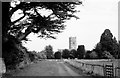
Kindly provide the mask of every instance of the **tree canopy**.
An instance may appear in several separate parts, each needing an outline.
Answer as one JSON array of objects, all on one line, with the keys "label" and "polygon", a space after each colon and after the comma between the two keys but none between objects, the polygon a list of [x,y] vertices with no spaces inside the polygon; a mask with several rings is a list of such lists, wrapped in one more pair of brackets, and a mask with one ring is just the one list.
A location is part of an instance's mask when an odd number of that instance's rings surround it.
[{"label": "tree canopy", "polygon": [[85,46],[83,45],[79,45],[77,49],[77,55],[78,53],[77,58],[82,59],[84,58],[85,52]]},{"label": "tree canopy", "polygon": [[56,59],[61,59],[61,55],[62,57],[61,52],[58,51],[54,53],[55,60]]},{"label": "tree canopy", "polygon": [[47,59],[52,59],[54,57],[53,52],[53,47],[50,45],[49,45],[45,47],[45,51],[46,53]]},{"label": "tree canopy", "polygon": [[62,53],[62,58],[67,59],[69,58],[70,51],[68,49],[64,49]]},{"label": "tree canopy", "polygon": [[113,37],[113,35],[109,29],[105,29],[105,30],[102,34],[100,40],[100,42],[96,45],[95,49],[100,59],[101,58],[105,58],[103,57],[108,58],[106,57],[110,58],[114,58],[112,57],[117,58],[119,57],[119,44],[116,39],[117,38]]},{"label": "tree canopy", "polygon": [[[14,1],[10,3],[8,2],[3,2],[2,7],[3,8],[2,11],[4,17],[3,18],[3,33],[4,35],[9,34],[13,36],[19,40],[26,40],[26,37],[31,33],[35,33],[39,34],[38,37],[51,38],[56,38],[52,35],[55,33],[59,33],[62,32],[63,29],[64,31],[65,25],[64,26],[65,20],[69,20],[72,17],[74,17],[78,19],[78,17],[73,14],[78,11],[76,10],[75,9],[76,5],[79,5],[83,3],[79,1],[80,2],[14,2]],[[21,11],[20,13],[22,16],[18,18],[15,19],[17,20],[12,20],[12,18],[17,11]],[[42,15],[41,11],[43,10],[46,12],[47,11],[49,11],[50,12],[46,14],[48,15]]]},{"label": "tree canopy", "polygon": [[69,57],[72,59],[77,58],[77,51],[74,49],[73,48],[70,52]]},{"label": "tree canopy", "polygon": [[[38,34],[38,37],[47,38],[56,38],[52,35],[54,34],[62,32],[65,28],[65,24],[64,24],[66,20],[68,20],[72,17],[74,17],[78,19],[78,17],[73,14],[78,11],[75,10],[76,6],[82,4],[82,2],[20,2],[17,0],[13,0],[10,2],[2,2],[2,47],[2,55],[5,61],[6,65],[11,65],[16,64],[14,66],[20,62],[22,61],[20,60],[24,61],[23,57],[24,58],[28,58],[27,56],[26,49],[25,51],[21,50],[23,47],[21,41],[25,40],[25,41],[29,40],[27,38],[27,36],[32,33]],[[43,13],[41,12],[44,11]],[[17,16],[15,15],[18,14]]]}]

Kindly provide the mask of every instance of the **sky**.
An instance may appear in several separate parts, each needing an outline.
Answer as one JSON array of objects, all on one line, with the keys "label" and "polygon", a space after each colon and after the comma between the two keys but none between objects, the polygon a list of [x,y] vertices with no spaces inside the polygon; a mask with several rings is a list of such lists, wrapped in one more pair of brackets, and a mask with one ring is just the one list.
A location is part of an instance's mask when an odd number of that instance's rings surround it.
[{"label": "sky", "polygon": [[25,43],[22,44],[29,50],[32,51],[39,51],[44,50],[44,47],[48,45],[49,45],[53,46],[53,50],[56,51],[59,49],[69,49],[69,37],[76,37],[77,39],[77,45],[84,45],[86,50],[92,50],[95,46],[100,40],[100,37],[102,33],[103,33],[105,29],[110,29],[112,33],[116,38],[118,41],[118,1],[120,0],[81,0],[83,1],[83,5],[78,6],[76,9],[80,10],[80,12],[75,14],[81,19],[75,20],[77,19],[73,18],[65,23],[65,25],[67,25],[65,30],[61,33],[55,35],[57,39],[45,39],[37,38],[37,35],[36,35],[32,33],[26,38],[30,38],[28,39],[32,40]]}]

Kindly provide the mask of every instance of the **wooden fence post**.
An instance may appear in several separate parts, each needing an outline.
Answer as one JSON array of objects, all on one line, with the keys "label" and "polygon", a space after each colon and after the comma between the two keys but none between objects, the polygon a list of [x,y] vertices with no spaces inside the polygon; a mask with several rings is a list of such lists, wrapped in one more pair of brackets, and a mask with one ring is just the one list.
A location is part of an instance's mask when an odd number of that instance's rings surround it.
[{"label": "wooden fence post", "polygon": [[105,77],[106,75],[106,71],[104,63],[103,65],[103,71]]}]

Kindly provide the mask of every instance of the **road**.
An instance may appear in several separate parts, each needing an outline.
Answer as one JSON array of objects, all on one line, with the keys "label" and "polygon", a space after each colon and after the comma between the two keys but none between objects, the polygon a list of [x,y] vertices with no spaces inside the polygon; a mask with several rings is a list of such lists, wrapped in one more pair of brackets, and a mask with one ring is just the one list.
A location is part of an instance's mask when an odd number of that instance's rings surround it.
[{"label": "road", "polygon": [[[23,69],[14,73],[13,72],[13,76],[72,76],[70,77],[81,76],[78,78],[83,78],[83,76],[85,74],[80,73],[82,74],[79,74],[72,69],[63,62],[65,61],[59,61],[51,60],[47,60],[45,61],[39,61],[36,63],[31,64]],[[88,77],[84,77],[85,78],[90,78]]]}]

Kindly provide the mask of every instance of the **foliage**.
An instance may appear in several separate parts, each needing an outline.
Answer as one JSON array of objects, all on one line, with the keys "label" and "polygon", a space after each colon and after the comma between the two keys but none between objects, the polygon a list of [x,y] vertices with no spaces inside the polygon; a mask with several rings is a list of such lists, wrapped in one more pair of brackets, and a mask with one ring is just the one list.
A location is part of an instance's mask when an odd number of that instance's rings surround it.
[{"label": "foliage", "polygon": [[91,54],[90,52],[90,58],[93,59],[97,59],[98,57],[97,53],[94,51],[93,50]]},{"label": "foliage", "polygon": [[5,41],[3,45],[2,43],[2,53],[3,51],[2,56],[4,59],[5,63],[7,67],[7,69],[15,68],[17,66],[15,65],[21,62],[24,61],[24,57],[25,59],[27,54],[26,53],[27,49],[26,48],[22,46],[22,44],[17,41],[16,40],[14,37],[10,36],[9,40],[6,42]]},{"label": "foliage", "polygon": [[[64,26],[65,21],[70,19],[72,17],[78,18],[73,14],[78,11],[75,10],[76,5],[79,5],[83,2],[55,2],[57,3],[50,2],[52,3],[44,2],[29,2],[31,3],[25,2],[14,2],[14,0],[11,2],[2,2],[2,16],[3,14],[2,21],[2,40],[3,50],[2,52],[4,60],[5,58],[5,62],[7,65],[11,65],[14,66],[22,60],[23,60],[26,58],[28,58],[26,54],[26,51],[21,51],[22,46],[23,47],[20,42],[24,40],[26,41],[28,40],[27,37],[30,33],[34,33],[38,34],[38,37],[47,38],[54,38],[56,37],[52,36],[54,33],[58,33],[63,32],[61,31],[65,29],[65,24]],[[40,13],[43,9],[51,11],[52,12],[48,15],[47,16],[43,15]],[[14,15],[17,11],[22,11],[19,13],[23,16],[17,18],[14,20],[12,19]],[[32,57],[31,61],[32,60],[34,55],[32,54],[30,54],[30,57]],[[14,5],[11,3],[15,3]],[[19,47],[16,47],[17,46]]]},{"label": "foliage", "polygon": [[90,50],[86,51],[85,55],[85,59],[98,59],[98,53],[97,55],[96,51],[92,50],[94,51],[88,51]]},{"label": "foliage", "polygon": [[[107,58],[108,57],[108,58],[112,58],[113,56],[114,58],[118,58],[118,55],[119,55],[119,44],[117,43],[117,41],[115,37],[114,38],[111,32],[109,29],[105,29],[105,30],[101,36],[100,42],[96,45],[95,50],[97,53],[99,58]],[[106,56],[107,54],[108,56]],[[110,54],[109,53],[110,53]],[[109,55],[110,55],[110,56]],[[102,56],[102,57],[101,57]]]},{"label": "foliage", "polygon": [[70,52],[69,58],[70,57],[72,59],[76,58],[77,56],[77,51],[74,49],[73,48]]},{"label": "foliage", "polygon": [[99,58],[101,58],[102,52],[102,44],[101,43],[97,43],[97,44],[95,48],[96,49],[93,49],[97,54]]},{"label": "foliage", "polygon": [[49,45],[45,47],[45,51],[47,56],[47,59],[52,59],[54,57],[53,54],[53,49],[51,45]]},{"label": "foliage", "polygon": [[79,45],[77,49],[77,58],[79,59],[83,59],[85,55],[85,50],[84,45]]},{"label": "foliage", "polygon": [[103,58],[106,59],[104,58],[109,59],[114,59],[113,55],[109,54],[111,53],[107,51],[104,51],[102,55],[103,55],[102,58]]},{"label": "foliage", "polygon": [[120,59],[120,40],[118,43],[119,46],[118,47],[118,59]]},{"label": "foliage", "polygon": [[[60,33],[64,28],[65,27],[64,23],[65,21],[70,19],[72,17],[78,18],[77,16],[73,15],[76,11],[77,12],[75,9],[76,5],[79,5],[83,2],[55,2],[57,3],[51,2],[29,2],[31,3],[25,2],[20,2],[17,4],[13,4],[15,5],[14,8],[11,4],[11,7],[9,2],[5,2],[5,4],[3,1],[3,12],[2,10],[3,14],[7,17],[2,19],[4,20],[3,24],[4,24],[3,30],[7,30],[3,32],[8,33],[16,37],[20,40],[26,40],[26,37],[31,33],[37,33],[39,34],[38,37],[52,38],[56,38],[51,35],[55,33]],[[17,20],[12,20],[12,15],[13,17],[14,13],[18,11],[18,10],[21,11],[22,16],[21,17],[16,19]],[[45,15],[41,13],[42,10],[49,11],[48,15]],[[22,31],[25,30],[24,32]],[[12,5],[12,2],[11,3]]]},{"label": "foliage", "polygon": [[54,53],[55,60],[56,59],[61,59],[61,55],[62,57],[61,52],[58,51]]},{"label": "foliage", "polygon": [[47,57],[45,53],[45,51],[42,51],[37,53],[39,59],[46,59]]},{"label": "foliage", "polygon": [[34,57],[37,57],[36,53],[32,51],[30,51],[28,52],[30,60],[33,61],[37,59]]},{"label": "foliage", "polygon": [[69,57],[69,53],[70,53],[68,49],[64,49],[62,53],[62,58],[68,59]]},{"label": "foliage", "polygon": [[85,55],[85,59],[90,59],[90,55],[92,52],[93,51],[88,51],[90,50],[86,51]]}]

